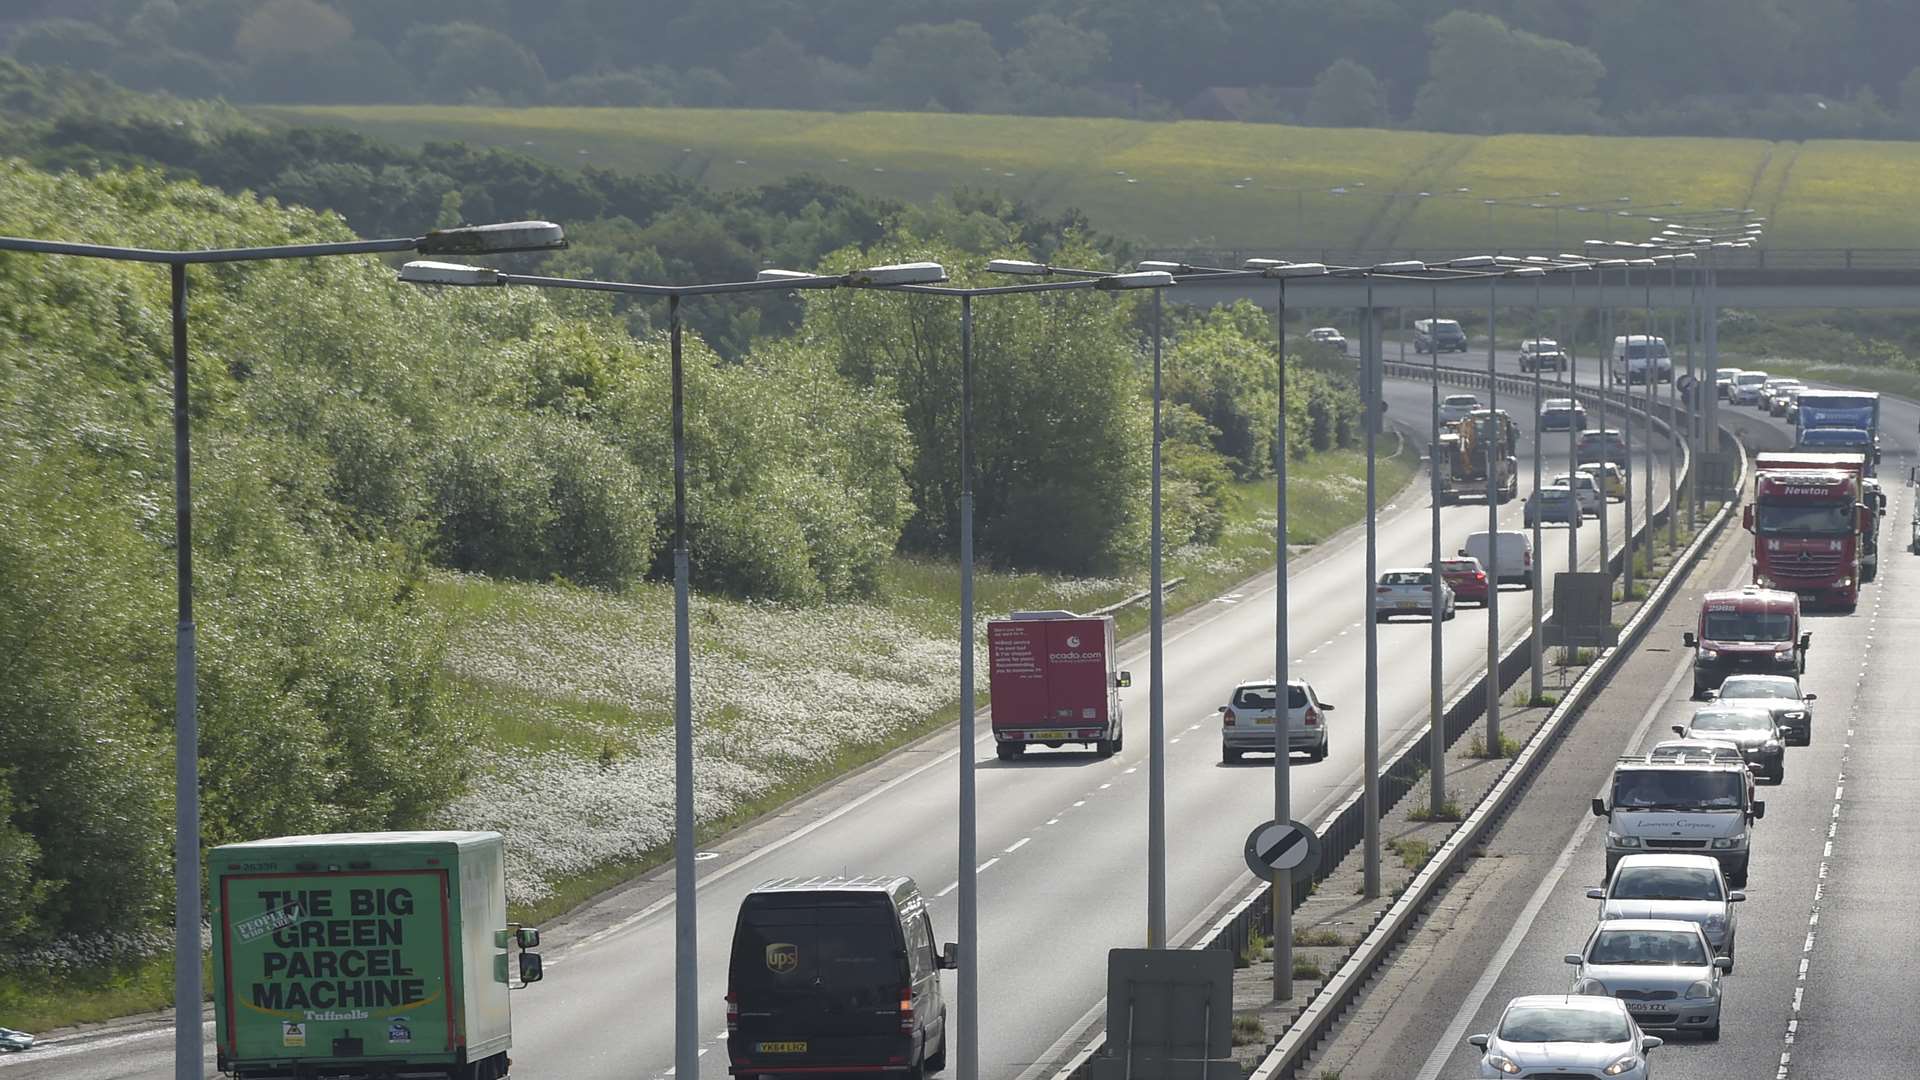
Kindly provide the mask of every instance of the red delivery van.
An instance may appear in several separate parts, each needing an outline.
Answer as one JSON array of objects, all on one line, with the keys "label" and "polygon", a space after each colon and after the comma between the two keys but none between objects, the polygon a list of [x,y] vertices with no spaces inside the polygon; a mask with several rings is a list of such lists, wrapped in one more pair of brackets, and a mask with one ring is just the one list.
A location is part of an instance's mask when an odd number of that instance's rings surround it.
[{"label": "red delivery van", "polygon": [[1110,616],[1082,616],[1063,611],[1018,612],[988,624],[991,726],[1000,760],[1019,758],[1030,744],[1057,747],[1070,743],[1090,744],[1099,756],[1107,757],[1123,749],[1123,712],[1118,690],[1131,685],[1130,673],[1116,670],[1114,619]]}]

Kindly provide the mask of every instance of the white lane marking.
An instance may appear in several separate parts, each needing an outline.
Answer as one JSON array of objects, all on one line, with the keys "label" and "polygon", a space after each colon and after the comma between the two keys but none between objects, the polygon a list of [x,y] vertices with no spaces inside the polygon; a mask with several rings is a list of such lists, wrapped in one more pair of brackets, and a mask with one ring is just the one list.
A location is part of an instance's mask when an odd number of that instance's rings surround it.
[{"label": "white lane marking", "polygon": [[711,1048],[703,1048],[698,1051],[696,1057],[704,1057],[709,1052]]},{"label": "white lane marking", "polygon": [[[1105,790],[1111,788],[1113,782],[1107,782],[1100,785],[1099,790]],[[1172,741],[1178,741],[1177,739]]]},{"label": "white lane marking", "polygon": [[1133,766],[1124,770],[1123,775],[1130,775],[1136,772],[1139,766]]},{"label": "white lane marking", "polygon": [[1016,851],[1021,847],[1030,842],[1031,837],[1024,837],[1002,850],[1004,854],[1010,854]]},{"label": "white lane marking", "polygon": [[1058,823],[1060,819],[1058,817],[1054,817],[1047,820],[1044,824],[1048,826],[1054,825]]},{"label": "white lane marking", "polygon": [[1000,861],[999,857],[993,857],[976,867],[976,872],[983,872]]},{"label": "white lane marking", "polygon": [[[1176,744],[1181,741],[1181,737],[1176,736],[1170,739],[1169,742],[1171,744]],[[1111,785],[1103,785],[1102,787],[1109,786]]]},{"label": "white lane marking", "polygon": [[1798,1025],[1811,958],[1818,938],[1818,929],[1838,826],[1842,818],[1842,808],[1854,729],[1850,727],[1843,745],[1830,814],[1829,830],[1825,841],[1800,959],[1790,1009],[1791,1016],[1783,1034],[1783,1045],[1775,1080],[1786,1080],[1790,1072],[1791,1050],[1796,1041]]},{"label": "white lane marking", "polygon": [[[161,1026],[106,1038],[85,1039],[78,1036],[37,1042],[32,1051],[0,1058],[0,1068],[104,1049],[136,1042],[173,1037],[174,1029],[170,1021]],[[203,1023],[203,1038],[209,1038],[214,1026],[213,1021],[209,1020]]]},{"label": "white lane marking", "polygon": [[942,898],[950,894],[957,889],[958,881],[950,884],[941,890],[936,894],[936,898]]},{"label": "white lane marking", "polygon": [[[1541,883],[1522,908],[1509,933],[1445,1030],[1441,1039],[1416,1075],[1416,1080],[1436,1080],[1457,1047],[1463,1044],[1468,1027],[1521,945],[1554,889],[1569,868],[1574,856],[1599,818],[1585,816]],[[1637,748],[1691,666],[1691,658],[1682,658],[1626,743],[1631,748]],[[1595,795],[1602,798],[1609,794],[1610,780]]]},{"label": "white lane marking", "polygon": [[1084,806],[1086,802],[1084,799],[1073,802],[1072,806],[1076,808]]}]

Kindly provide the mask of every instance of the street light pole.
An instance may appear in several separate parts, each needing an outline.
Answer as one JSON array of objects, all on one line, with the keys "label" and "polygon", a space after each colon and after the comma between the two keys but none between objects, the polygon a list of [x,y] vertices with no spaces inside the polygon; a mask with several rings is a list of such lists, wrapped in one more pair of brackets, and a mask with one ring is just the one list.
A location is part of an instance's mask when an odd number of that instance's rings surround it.
[{"label": "street light pole", "polygon": [[[1544,695],[1543,650],[1543,634],[1541,628],[1543,616],[1543,578],[1544,548],[1542,540],[1542,515],[1536,512],[1532,531],[1533,557],[1532,584],[1532,627],[1530,653],[1530,704],[1538,704]],[[1543,477],[1542,428],[1542,389],[1539,358],[1537,353],[1533,371],[1533,491],[1541,490]],[[1537,341],[1543,272],[1541,277],[1535,277],[1535,298],[1532,321],[1532,335]],[[1577,531],[1585,513],[1579,509],[1575,473],[1569,473],[1569,492],[1574,496],[1576,515],[1570,531]]]},{"label": "street light pole", "polygon": [[[1443,625],[1439,619],[1433,619],[1430,628],[1429,700],[1430,723],[1428,749],[1431,814],[1436,821],[1444,818],[1446,799],[1446,756],[1447,748],[1443,678]],[[1431,370],[1431,440],[1429,453],[1431,500],[1431,565],[1437,580],[1442,559],[1441,522],[1441,455],[1439,351],[1436,340],[1430,350]],[[1437,285],[1430,288],[1431,327],[1437,325],[1438,316]]]},{"label": "street light pole", "polygon": [[1373,305],[1373,279],[1369,275],[1363,323],[1364,429],[1366,466],[1365,568],[1364,711],[1363,790],[1363,893],[1366,898],[1377,898],[1381,891],[1380,863],[1379,716],[1378,618],[1373,611],[1375,584],[1378,580],[1376,459],[1380,396],[1380,384],[1377,313]]},{"label": "street light pole", "polygon": [[[1274,821],[1284,824],[1291,819],[1290,748],[1290,692],[1287,524],[1287,404],[1285,336],[1286,300],[1285,279],[1278,282],[1276,318],[1277,401],[1274,455],[1276,480],[1275,711]],[[1273,1000],[1292,1000],[1292,876],[1290,870],[1275,870],[1272,877]]]},{"label": "street light pole", "polygon": [[1486,487],[1488,544],[1487,643],[1485,701],[1486,723],[1485,751],[1489,757],[1500,757],[1500,704],[1499,653],[1500,631],[1499,601],[1500,567],[1498,475],[1506,460],[1506,447],[1497,419],[1496,316],[1498,275],[1489,275],[1487,371],[1488,375],[1488,412],[1486,445],[1487,479]]},{"label": "street light pole", "polygon": [[1150,651],[1149,901],[1149,947],[1166,948],[1165,725],[1164,709],[1163,550],[1162,513],[1162,304],[1159,290],[1154,290],[1152,302],[1152,369],[1153,419],[1151,462]]},{"label": "street light pole", "polygon": [[197,663],[196,629],[193,616],[192,527],[187,292],[186,264],[177,262],[169,265],[172,321],[171,368],[175,467],[177,611],[176,644],[176,784],[175,861],[176,888],[175,987],[175,1075],[182,1080],[200,1080],[204,1073],[201,968],[200,822],[198,792]]},{"label": "street light pole", "polygon": [[963,960],[957,973],[960,1041],[956,1056],[957,1080],[978,1080],[978,1009],[977,820],[975,763],[975,649],[973,517],[971,446],[972,404],[972,295],[961,295],[961,409],[959,442],[961,602],[960,631],[961,690],[959,755],[958,931],[961,939]]},{"label": "street light pole", "polygon": [[[1571,332],[1567,341],[1568,371],[1568,390],[1573,408],[1580,411],[1577,375],[1577,337],[1582,320],[1578,300],[1578,284],[1580,269],[1576,268],[1569,271],[1571,321]],[[1579,549],[1579,534],[1584,525],[1584,518],[1581,525],[1568,530],[1567,563],[1569,573],[1580,572]],[[1568,423],[1568,468],[1570,477],[1578,475],[1578,431],[1570,415]],[[1601,486],[1600,516],[1604,521],[1607,511],[1605,489]]]},{"label": "street light pole", "polygon": [[671,373],[671,420],[673,451],[674,533],[675,794],[675,881],[676,1075],[698,1076],[699,1033],[698,972],[694,862],[693,739],[690,667],[690,567],[686,533],[685,443],[682,332],[678,295],[668,296]]}]

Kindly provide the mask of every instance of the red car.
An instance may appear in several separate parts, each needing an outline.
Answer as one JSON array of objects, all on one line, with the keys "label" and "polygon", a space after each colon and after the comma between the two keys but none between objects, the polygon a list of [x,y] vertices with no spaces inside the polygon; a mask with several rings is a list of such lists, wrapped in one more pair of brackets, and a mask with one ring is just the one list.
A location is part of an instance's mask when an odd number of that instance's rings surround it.
[{"label": "red car", "polygon": [[1488,578],[1477,558],[1461,558],[1443,559],[1440,565],[1441,576],[1454,591],[1457,602],[1477,602],[1484,607],[1488,601]]}]

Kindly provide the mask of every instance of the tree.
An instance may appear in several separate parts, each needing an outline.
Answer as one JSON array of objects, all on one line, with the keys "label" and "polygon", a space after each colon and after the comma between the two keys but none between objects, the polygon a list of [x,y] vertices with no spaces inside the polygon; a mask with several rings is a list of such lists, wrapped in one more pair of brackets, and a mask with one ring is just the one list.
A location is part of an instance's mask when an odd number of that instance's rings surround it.
[{"label": "tree", "polygon": [[266,62],[292,56],[308,56],[324,54],[340,48],[353,37],[353,24],[348,17],[317,0],[269,0],[242,21],[235,34],[234,52],[244,60],[255,63]]},{"label": "tree", "polygon": [[1315,81],[1306,111],[1307,122],[1319,126],[1342,127],[1364,127],[1383,126],[1387,120],[1386,94],[1378,80],[1368,68],[1350,59],[1342,58],[1327,67]]},{"label": "tree", "polygon": [[1607,71],[1595,53],[1563,41],[1512,29],[1495,17],[1458,9],[1435,21],[1430,30],[1433,41],[1428,80],[1416,97],[1413,119],[1416,126],[1441,130],[1487,132],[1522,130],[1589,130],[1598,123],[1595,89]]},{"label": "tree", "polygon": [[511,37],[499,31],[473,23],[457,22],[442,25],[417,27],[405,36],[400,56],[405,63],[426,73],[423,81],[428,94],[436,101],[458,103],[491,95],[508,102],[530,102],[543,98],[548,82],[539,61]]},{"label": "tree", "polygon": [[912,24],[896,30],[874,48],[869,70],[876,82],[876,91],[893,104],[918,109],[931,103],[951,111],[970,111],[999,93],[1004,81],[1004,63],[989,34],[977,22],[959,21],[942,24]]},{"label": "tree", "polygon": [[99,70],[119,46],[119,41],[112,33],[93,23],[63,17],[28,23],[14,32],[9,43],[9,54],[24,64],[73,68],[79,70]]}]

